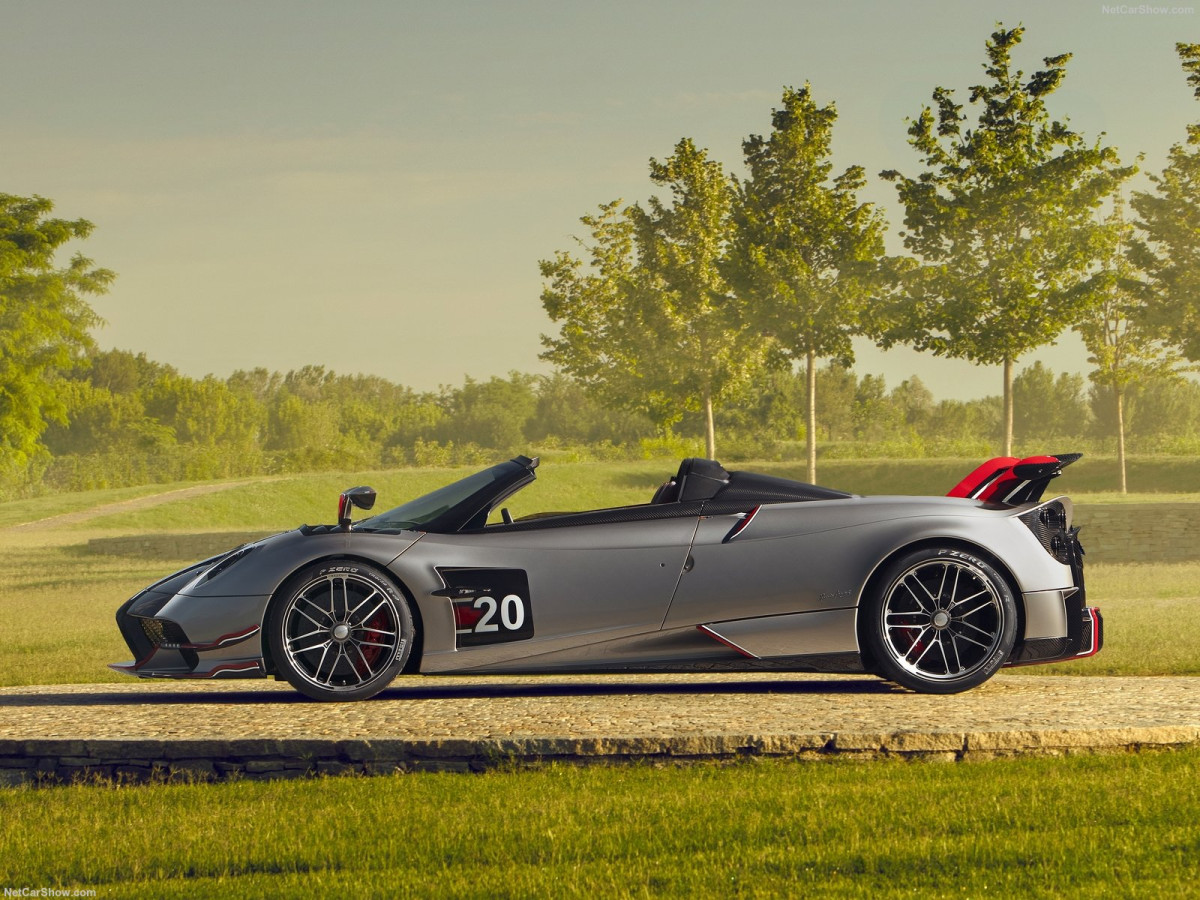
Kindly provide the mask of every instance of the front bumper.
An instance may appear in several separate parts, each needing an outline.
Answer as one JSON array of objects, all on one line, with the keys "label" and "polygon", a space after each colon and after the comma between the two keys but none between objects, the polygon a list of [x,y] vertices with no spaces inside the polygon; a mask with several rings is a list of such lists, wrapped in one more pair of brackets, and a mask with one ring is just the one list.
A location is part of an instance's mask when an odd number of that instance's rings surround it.
[{"label": "front bumper", "polygon": [[[132,661],[109,664],[114,671],[145,678],[265,677],[267,670],[262,649],[261,618],[255,621],[252,614],[242,616],[252,620],[237,628],[220,627],[221,614],[229,609],[252,610],[260,608],[257,598],[222,598],[215,604],[212,597],[201,601],[152,590],[141,591],[123,605],[116,614],[117,624],[134,657]],[[224,623],[239,620],[225,617]]]}]

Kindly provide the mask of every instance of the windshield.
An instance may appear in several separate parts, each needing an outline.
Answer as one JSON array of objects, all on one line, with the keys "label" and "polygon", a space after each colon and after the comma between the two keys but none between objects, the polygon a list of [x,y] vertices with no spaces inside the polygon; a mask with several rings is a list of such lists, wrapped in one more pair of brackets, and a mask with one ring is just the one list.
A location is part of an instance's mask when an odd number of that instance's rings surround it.
[{"label": "windshield", "polygon": [[[366,519],[354,526],[356,531],[392,532],[406,530],[424,530],[424,527],[440,519],[448,512],[478,496],[480,503],[486,503],[489,496],[499,493],[497,482],[512,482],[515,467],[510,461],[473,474],[388,511]],[[472,509],[466,511],[468,515],[476,511]]]}]

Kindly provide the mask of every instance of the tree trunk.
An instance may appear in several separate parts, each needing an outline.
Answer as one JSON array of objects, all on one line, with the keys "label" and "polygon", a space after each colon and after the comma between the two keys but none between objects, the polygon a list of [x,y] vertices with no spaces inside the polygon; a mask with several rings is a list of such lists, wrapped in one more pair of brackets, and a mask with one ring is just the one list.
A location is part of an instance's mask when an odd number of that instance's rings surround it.
[{"label": "tree trunk", "polygon": [[1003,399],[1003,419],[1004,435],[1003,456],[1012,456],[1013,430],[1013,359],[1005,358],[1003,365],[1004,390]]},{"label": "tree trunk", "polygon": [[704,397],[705,427],[706,453],[708,459],[715,460],[715,432],[713,414],[713,405],[711,391],[706,389]]},{"label": "tree trunk", "polygon": [[806,425],[807,475],[810,484],[816,484],[816,360],[814,352],[810,350],[806,356],[806,392],[807,396]]},{"label": "tree trunk", "polygon": [[1123,388],[1114,386],[1117,426],[1117,453],[1120,483],[1120,491],[1123,495],[1127,492],[1125,445],[1125,430],[1123,408]]}]

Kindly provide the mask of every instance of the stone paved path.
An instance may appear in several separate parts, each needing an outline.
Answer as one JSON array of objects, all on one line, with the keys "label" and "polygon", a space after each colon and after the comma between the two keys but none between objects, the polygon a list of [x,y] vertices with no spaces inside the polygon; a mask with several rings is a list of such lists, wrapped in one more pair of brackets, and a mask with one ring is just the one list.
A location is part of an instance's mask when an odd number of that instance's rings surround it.
[{"label": "stone paved path", "polygon": [[1003,674],[975,691],[940,697],[913,694],[868,677],[759,674],[747,675],[657,675],[526,677],[404,677],[373,701],[326,705],[306,701],[285,684],[265,681],[210,683],[169,682],[0,688],[0,773],[12,782],[39,775],[61,779],[85,772],[136,777],[180,771],[202,778],[425,768],[480,769],[499,760],[689,759],[746,755],[913,755],[957,759],[1020,754],[1052,754],[1200,744],[1200,678],[1080,677]]}]

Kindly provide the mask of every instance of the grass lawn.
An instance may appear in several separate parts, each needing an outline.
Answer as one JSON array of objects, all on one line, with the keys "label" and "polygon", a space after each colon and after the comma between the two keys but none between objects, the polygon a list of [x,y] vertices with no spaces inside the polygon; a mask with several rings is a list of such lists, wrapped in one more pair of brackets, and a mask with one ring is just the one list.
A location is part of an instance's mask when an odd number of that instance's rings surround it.
[{"label": "grass lawn", "polygon": [[758,761],[725,766],[576,768],[562,766],[470,776],[429,774],[289,782],[0,790],[0,884],[11,886],[95,886],[100,897],[650,897],[931,897],[1196,896],[1195,861],[1200,850],[1200,799],[1184,785],[1200,783],[1200,749],[1119,756],[1004,760],[965,764]]}]

